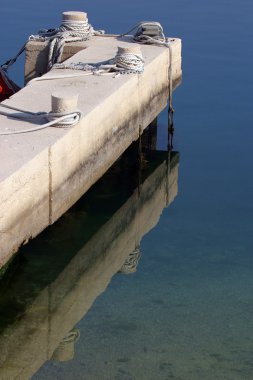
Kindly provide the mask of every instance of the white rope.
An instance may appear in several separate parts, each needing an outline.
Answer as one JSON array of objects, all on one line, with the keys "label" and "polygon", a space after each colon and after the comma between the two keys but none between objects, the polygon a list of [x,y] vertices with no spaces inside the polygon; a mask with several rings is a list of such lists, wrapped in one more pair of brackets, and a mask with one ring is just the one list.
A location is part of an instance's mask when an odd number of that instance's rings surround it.
[{"label": "white rope", "polygon": [[91,74],[100,75],[108,73],[118,73],[122,74],[137,73],[142,73],[144,70],[144,61],[141,53],[126,52],[122,52],[119,47],[118,52],[114,58],[104,62],[96,64],[89,64],[81,62],[75,63],[65,63],[55,64],[52,69],[68,69],[85,71]]},{"label": "white rope", "polygon": [[119,36],[122,37],[128,35],[133,31],[135,31],[133,38],[134,41],[141,44],[148,44],[167,47],[169,48],[169,70],[168,74],[169,78],[169,108],[173,113],[172,100],[173,87],[172,68],[172,59],[173,55],[171,43],[174,40],[165,37],[163,29],[159,22],[147,21],[142,21],[136,25],[127,32]]},{"label": "white rope", "polygon": [[79,122],[82,117],[82,112],[78,110],[74,112],[70,113],[51,113],[53,112],[45,113],[35,113],[27,111],[21,110],[17,108],[1,104],[0,106],[3,107],[22,112],[21,114],[16,114],[8,113],[0,110],[0,114],[15,119],[22,120],[36,117],[45,118],[49,121],[44,124],[40,125],[36,127],[16,130],[0,131],[0,135],[6,135],[21,134],[26,133],[33,132],[45,129],[49,127],[54,127],[61,128],[73,126]]},{"label": "white rope", "polygon": [[60,128],[68,126],[72,126],[76,125],[79,121],[82,115],[80,111],[75,111],[77,112],[67,113],[56,113],[50,112],[47,114],[45,116],[49,122],[55,124],[54,126]]},{"label": "white rope", "polygon": [[[116,57],[103,63],[93,64],[80,62],[76,63],[62,63],[54,64],[52,68],[55,69],[67,69],[83,71],[85,72],[81,74],[76,74],[54,75],[46,77],[38,77],[29,82],[59,79],[78,77],[89,75],[103,75],[115,73],[114,77],[118,76],[118,74],[141,73],[144,71],[144,61],[142,56],[131,53],[123,54],[117,53]],[[118,36],[121,37],[128,35],[130,32],[135,31],[133,38],[134,41],[140,44],[147,44],[167,47],[169,50],[169,67],[168,71],[169,87],[169,108],[170,112],[173,112],[172,99],[173,88],[172,67],[172,57],[173,55],[171,43],[174,40],[165,37],[162,26],[159,22],[142,21],[136,25],[127,32]]]},{"label": "white rope", "polygon": [[144,70],[144,61],[141,53],[127,52],[122,53],[119,49],[118,52],[116,56],[114,61],[115,67],[114,69],[119,71],[122,73],[142,73]]},{"label": "white rope", "polygon": [[75,63],[71,63],[67,64],[65,63],[55,64],[52,69],[68,69],[85,71],[90,74],[101,75],[111,73],[127,74],[134,73],[134,74],[138,73],[142,73],[144,70],[144,61],[141,53],[128,51],[123,51],[123,49],[119,48],[117,53],[114,58],[104,62],[96,64],[89,64],[81,62]]},{"label": "white rope", "polygon": [[30,85],[32,83],[40,81],[54,80],[57,79],[65,79],[77,77],[79,78],[85,76],[93,74],[90,72],[86,72],[88,73],[81,73],[83,74],[75,73],[68,74],[62,75],[52,75],[48,76],[38,77],[35,78],[30,81],[29,81],[28,85]]},{"label": "white rope", "polygon": [[121,74],[136,74],[144,72],[144,60],[141,53],[128,51],[121,51],[125,49],[119,48],[117,53],[115,57],[107,61],[102,62],[93,64],[80,62],[76,63],[73,62],[69,63],[62,63],[54,64],[53,69],[66,69],[78,71],[83,71],[83,73],[73,73],[61,75],[54,75],[39,77],[32,79],[28,84],[39,81],[61,79],[86,76],[89,75],[107,75],[114,74],[114,78]]},{"label": "white rope", "polygon": [[128,31],[125,33],[120,35],[120,37],[126,36],[127,34],[128,36],[130,32],[136,30],[135,34],[134,35],[134,40],[140,43],[147,43],[148,39],[152,44],[151,40],[155,40],[157,42],[166,43],[167,38],[165,37],[162,26],[159,22],[151,21],[143,21],[141,22],[140,22]]},{"label": "white rope", "polygon": [[[40,112],[36,113],[29,111],[25,111],[22,109],[8,105],[6,105],[2,103],[0,103],[0,107],[2,107],[8,109],[13,110],[24,113],[25,114],[36,116],[40,115],[45,114],[44,112]],[[0,113],[1,114],[3,114],[1,110]],[[9,113],[8,114],[9,116]]]},{"label": "white rope", "polygon": [[91,36],[104,34],[104,31],[102,30],[95,31],[92,26],[88,22],[88,18],[84,21],[72,21],[64,20],[59,28],[53,29],[44,30],[40,30],[37,35],[31,35],[28,40],[45,41],[49,41],[50,43],[49,47],[48,64],[48,70],[50,70],[54,64],[61,61],[61,59],[65,43],[81,41],[85,41],[91,38]]}]

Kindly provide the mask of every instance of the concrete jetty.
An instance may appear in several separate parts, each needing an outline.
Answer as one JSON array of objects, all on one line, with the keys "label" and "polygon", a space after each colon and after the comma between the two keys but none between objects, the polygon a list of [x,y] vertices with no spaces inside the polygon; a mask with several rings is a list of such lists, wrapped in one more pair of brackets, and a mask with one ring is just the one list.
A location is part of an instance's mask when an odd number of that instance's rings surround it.
[{"label": "concrete jetty", "polygon": [[[10,306],[13,312],[0,317],[0,379],[5,380],[12,379],[29,380],[47,360],[54,359],[63,360],[72,359],[74,354],[74,343],[70,342],[63,353],[61,344],[64,338],[86,314],[96,299],[107,287],[114,275],[120,271],[129,254],[140,242],[143,236],[153,228],[158,222],[163,209],[172,203],[177,194],[179,161],[177,153],[173,153],[170,161],[166,152],[157,152],[153,155],[152,164],[141,174],[142,179],[137,187],[132,185],[133,191],[131,195],[122,199],[122,194],[118,185],[118,170],[114,179],[110,177],[108,183],[117,185],[113,187],[113,200],[110,204],[111,209],[103,202],[104,207],[98,208],[91,213],[93,224],[95,220],[98,225],[91,236],[87,238],[86,231],[91,222],[86,213],[85,202],[84,209],[80,211],[81,215],[85,214],[84,219],[74,214],[75,224],[71,213],[65,216],[59,225],[54,225],[51,231],[50,247],[46,243],[46,239],[41,239],[35,247],[36,255],[30,255],[22,271],[18,272],[0,298],[0,310],[7,311]],[[103,198],[105,188],[108,192],[107,181],[101,187],[103,191],[97,191],[93,194],[88,194],[87,204]],[[59,255],[57,250],[60,243],[63,248],[67,244],[67,249]],[[104,216],[105,212],[109,216],[105,223],[99,223]],[[77,248],[73,241],[82,240],[81,246]],[[68,238],[60,232],[68,230]],[[137,270],[141,270],[141,261]],[[37,254],[38,246],[41,254]],[[121,197],[117,197],[120,190]]]},{"label": "concrete jetty", "polygon": [[[78,124],[69,128],[50,128],[32,133],[0,137],[0,268],[8,261],[23,243],[36,236],[49,225],[53,223],[81,197],[106,171],[133,141],[137,139],[143,131],[166,106],[168,95],[169,48],[164,47],[140,45],[145,63],[144,73],[139,75],[122,75],[116,78],[111,75],[103,76],[91,76],[34,82],[28,85],[8,100],[4,104],[33,112],[49,112],[51,108],[51,94],[55,92],[60,93],[73,92],[79,95],[78,106],[84,116]],[[115,56],[118,46],[131,47],[133,43],[130,37],[119,38],[115,37],[94,37],[85,43],[85,48],[70,58],[66,62],[78,62],[95,63],[110,59]],[[35,127],[39,121],[32,117],[27,121],[18,121],[0,115],[0,131],[15,130]],[[175,84],[181,76],[181,39],[174,39],[172,43],[172,74]],[[56,70],[52,70],[43,77],[48,78],[56,74]],[[68,74],[70,70],[57,70],[57,74]]]}]

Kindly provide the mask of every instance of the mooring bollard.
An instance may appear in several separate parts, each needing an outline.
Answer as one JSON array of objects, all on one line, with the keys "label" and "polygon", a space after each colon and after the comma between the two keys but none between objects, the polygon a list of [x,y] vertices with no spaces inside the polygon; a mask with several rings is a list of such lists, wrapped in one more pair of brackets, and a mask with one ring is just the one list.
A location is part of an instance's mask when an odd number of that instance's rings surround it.
[{"label": "mooring bollard", "polygon": [[51,97],[51,101],[52,113],[62,114],[62,115],[71,113],[76,111],[77,110],[78,100],[78,94],[69,92],[70,91],[66,92],[60,91],[62,92],[58,92],[52,93]]},{"label": "mooring bollard", "polygon": [[118,47],[118,50],[115,59],[116,67],[123,69],[127,69],[129,73],[130,72],[138,73],[142,73],[144,69],[144,62],[141,50],[139,46],[135,45],[136,46],[122,47]]},{"label": "mooring bollard", "polygon": [[59,123],[55,124],[56,127],[61,127],[72,126],[76,124],[80,119],[81,115],[77,108],[78,102],[78,94],[69,92],[65,92],[61,91],[62,92],[56,92],[51,95],[51,105],[52,111],[48,113],[47,117],[49,121],[55,120],[65,116],[64,120],[60,120]]},{"label": "mooring bollard", "polygon": [[142,54],[140,46],[136,45],[137,46],[126,47],[128,48],[122,47],[118,47],[118,51],[117,53],[118,55],[127,54],[131,54],[138,55],[142,56]]},{"label": "mooring bollard", "polygon": [[[49,45],[48,41],[41,40],[36,38],[30,40],[26,45],[25,75],[25,82],[26,84],[32,79],[40,76],[47,72],[48,70]],[[74,30],[79,36],[82,32],[87,33],[92,29],[89,24],[86,12],[76,11],[66,11],[62,13],[61,28],[68,30],[74,25]],[[80,51],[86,48],[86,40],[78,39],[78,37],[75,41],[65,44],[60,61],[64,61]]]},{"label": "mooring bollard", "polygon": [[65,22],[83,22],[87,21],[87,13],[78,11],[67,11],[62,13],[62,20],[63,24]]}]

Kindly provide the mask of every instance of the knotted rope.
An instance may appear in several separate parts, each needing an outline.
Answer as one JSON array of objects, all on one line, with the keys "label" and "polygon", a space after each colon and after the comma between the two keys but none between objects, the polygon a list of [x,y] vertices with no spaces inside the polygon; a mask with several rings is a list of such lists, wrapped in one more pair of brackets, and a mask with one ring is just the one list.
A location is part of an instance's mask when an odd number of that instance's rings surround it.
[{"label": "knotted rope", "polygon": [[113,70],[118,71],[121,73],[142,73],[144,70],[144,62],[142,54],[140,49],[138,48],[123,48],[119,47],[115,58],[113,62],[115,66]]},{"label": "knotted rope", "polygon": [[[116,57],[108,61],[96,64],[85,63],[81,62],[75,63],[62,63],[54,64],[52,68],[55,69],[67,69],[83,71],[85,73],[79,74],[77,73],[61,75],[56,75],[48,77],[42,77],[36,78],[29,82],[30,83],[34,81],[49,80],[84,76],[93,74],[96,75],[102,75],[116,73],[115,78],[118,74],[141,73],[144,71],[144,61],[141,53],[135,53],[123,52],[123,48],[119,48]],[[142,44],[147,44],[167,47],[169,50],[169,67],[168,71],[169,85],[169,111],[173,113],[172,100],[173,85],[172,70],[172,48],[171,43],[173,39],[165,37],[163,29],[159,22],[142,21],[136,25],[127,32],[117,36],[122,37],[128,35],[134,30],[133,41]]]},{"label": "knotted rope", "polygon": [[[44,29],[39,31],[37,35],[31,35],[28,40],[43,41],[49,41],[49,46],[48,65],[47,69],[50,70],[54,64],[61,61],[63,51],[65,43],[83,41],[90,39],[94,35],[100,35],[105,33],[101,30],[95,31],[93,28],[88,22],[87,16],[85,20],[75,20],[63,19],[62,23],[59,28],[51,29]],[[64,12],[63,15],[64,18]]]},{"label": "knotted rope", "polygon": [[91,74],[100,75],[111,73],[126,74],[135,73],[142,73],[144,70],[144,61],[141,52],[139,48],[128,48],[119,47],[116,56],[112,59],[96,64],[86,64],[81,62],[77,63],[73,63],[67,64],[63,63],[54,65],[53,68],[58,69],[65,69],[80,70],[88,72]]},{"label": "knotted rope", "polygon": [[[94,35],[101,35],[105,33],[103,30],[94,30],[92,26],[88,22],[87,14],[83,12],[63,12],[63,19],[60,27],[51,29],[40,29],[37,35],[31,35],[28,40],[45,41],[50,41],[48,63],[48,69],[51,69],[54,63],[59,62],[62,56],[64,45],[69,42],[86,41]],[[14,64],[19,56],[23,53],[26,47],[27,41],[14,57],[6,61],[5,63],[1,65],[1,69],[5,71],[5,75],[6,74],[10,66]]]},{"label": "knotted rope", "polygon": [[120,35],[120,37],[122,37],[128,35],[133,31],[135,31],[135,33],[133,37],[134,41],[139,42],[137,43],[151,44],[155,44],[163,46],[167,46],[170,40],[169,38],[165,37],[162,26],[159,22],[151,21],[142,21],[129,30],[125,33]]},{"label": "knotted rope", "polygon": [[51,112],[47,113],[43,113],[41,112],[35,113],[28,111],[23,110],[18,108],[5,105],[0,103],[0,107],[2,107],[20,112],[22,114],[16,114],[5,112],[0,110],[0,114],[12,118],[19,120],[24,120],[38,118],[44,118],[49,121],[43,124],[36,127],[24,129],[15,130],[7,131],[0,131],[0,135],[6,135],[21,134],[26,133],[33,132],[45,129],[49,127],[54,127],[61,128],[73,126],[79,122],[82,117],[82,112],[78,110],[74,112],[68,113],[55,113]]},{"label": "knotted rope", "polygon": [[28,83],[30,84],[36,81],[40,81],[58,79],[69,78],[71,77],[91,75],[99,75],[114,74],[114,78],[115,77],[121,74],[136,74],[144,72],[144,60],[141,51],[139,47],[134,47],[128,48],[119,47],[116,56],[112,59],[103,62],[97,63],[85,63],[81,62],[75,63],[62,63],[54,64],[53,69],[68,69],[78,71],[82,71],[85,73],[79,74],[75,73],[71,74],[58,75],[54,75],[46,77],[39,77],[35,78]]},{"label": "knotted rope", "polygon": [[169,77],[169,108],[170,112],[173,112],[172,101],[173,84],[172,75],[172,48],[171,43],[174,39],[166,38],[162,27],[159,22],[142,21],[136,25],[127,32],[119,36],[121,37],[125,36],[134,31],[135,31],[133,38],[134,41],[141,44],[146,44],[162,46],[169,48],[169,60],[170,58],[168,75]]}]

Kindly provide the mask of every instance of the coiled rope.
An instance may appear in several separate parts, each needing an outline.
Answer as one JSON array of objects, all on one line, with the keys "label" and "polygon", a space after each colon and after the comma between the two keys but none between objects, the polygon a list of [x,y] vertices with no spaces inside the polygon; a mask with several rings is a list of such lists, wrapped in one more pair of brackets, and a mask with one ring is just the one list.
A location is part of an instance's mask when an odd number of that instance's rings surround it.
[{"label": "coiled rope", "polygon": [[130,48],[132,49],[123,48],[119,47],[116,56],[114,60],[114,66],[115,64],[114,70],[118,71],[125,74],[132,73],[142,73],[144,70],[144,62],[142,54],[140,50],[141,49],[136,49]]},{"label": "coiled rope", "polygon": [[137,268],[141,255],[140,246],[137,246],[129,255],[125,262],[119,271],[119,273],[128,274],[136,272]]},{"label": "coiled rope", "polygon": [[147,44],[168,47],[169,49],[169,68],[168,72],[169,82],[169,108],[170,112],[173,112],[172,101],[173,84],[172,71],[172,61],[173,55],[171,43],[174,40],[166,37],[164,33],[162,25],[158,22],[150,21],[142,21],[136,25],[127,32],[119,36],[123,37],[134,31],[135,31],[133,38],[134,41],[141,44]]},{"label": "coiled rope", "polygon": [[31,35],[28,40],[43,41],[50,41],[48,59],[48,65],[47,69],[50,70],[54,64],[61,61],[63,51],[65,43],[83,41],[85,41],[91,38],[91,36],[104,34],[104,31],[102,30],[95,31],[92,26],[88,22],[88,18],[85,20],[63,20],[59,28],[51,29],[44,29],[39,31],[37,35]]},{"label": "coiled rope", "polygon": [[[76,73],[61,75],[53,75],[49,77],[38,77],[29,82],[30,83],[36,81],[80,77],[93,74],[96,75],[102,75],[114,73],[118,74],[141,73],[144,71],[144,61],[142,55],[126,52],[128,53],[123,52],[123,48],[119,48],[118,52],[115,58],[99,64],[93,64],[81,62],[75,63],[59,63],[52,66],[53,69],[68,69],[85,72],[81,74]],[[172,98],[173,89],[172,66],[172,61],[173,55],[171,43],[174,39],[167,38],[160,23],[151,21],[142,21],[126,32],[126,33],[116,36],[123,37],[134,31],[136,33],[132,36],[134,42],[141,44],[146,44],[167,47],[169,50],[169,67],[168,71],[169,87],[169,112],[173,113]],[[119,76],[117,74],[113,77]]]},{"label": "coiled rope", "polygon": [[[88,24],[88,19],[82,21],[64,20],[59,28],[40,31],[38,35],[28,38],[34,40],[50,41],[49,57],[48,64],[49,68],[80,70],[85,72],[81,74],[76,73],[56,76],[42,77],[36,78],[29,82],[44,80],[60,79],[73,77],[77,77],[94,74],[101,75],[116,73],[115,77],[120,74],[138,73],[142,73],[144,69],[144,61],[141,52],[135,51],[131,49],[118,48],[118,52],[113,59],[98,64],[76,63],[64,64],[54,63],[60,61],[62,54],[65,42],[81,41],[89,39],[93,35],[101,35],[105,31],[94,31],[91,25]],[[154,44],[160,46],[165,46],[169,48],[170,55],[169,70],[169,112],[173,114],[172,99],[173,84],[172,81],[172,54],[171,39],[165,37],[161,24],[157,22],[149,22],[145,21],[139,23],[128,31],[119,37],[127,36],[132,31],[136,30],[132,40],[141,44]],[[75,125],[79,120],[82,114],[77,112],[75,116],[71,115],[56,115],[60,117],[52,116],[48,123],[34,128],[15,131],[0,132],[0,135],[5,135],[32,132],[46,128],[50,126],[54,126],[60,122],[66,121],[67,125]],[[2,72],[6,73],[9,66],[14,63],[20,54],[25,50],[26,43],[14,58],[6,62],[1,68]],[[5,113],[0,111],[0,114],[18,119],[24,119],[24,116]],[[27,115],[37,116],[41,115],[21,111]],[[69,120],[74,116],[73,123]]]},{"label": "coiled rope", "polygon": [[82,117],[82,112],[78,110],[74,112],[68,113],[55,113],[51,112],[47,113],[35,113],[28,111],[22,110],[18,108],[5,105],[0,103],[0,107],[2,107],[20,112],[22,114],[16,114],[5,112],[0,110],[0,114],[14,119],[23,120],[32,118],[36,117],[40,118],[44,118],[49,121],[44,124],[40,125],[36,127],[16,130],[6,131],[0,131],[0,136],[5,135],[10,135],[27,133],[42,130],[51,127],[63,128],[73,126],[77,124]]},{"label": "coiled rope", "polygon": [[91,74],[100,75],[114,73],[121,74],[142,73],[144,70],[144,60],[141,52],[139,48],[128,48],[119,47],[116,56],[112,59],[96,64],[86,64],[81,62],[77,63],[73,63],[67,64],[63,63],[54,65],[53,68],[58,69],[65,69],[80,70],[85,71]]},{"label": "coiled rope", "polygon": [[75,73],[60,75],[53,75],[46,77],[38,77],[33,79],[28,83],[30,84],[37,81],[60,79],[75,77],[79,77],[89,75],[99,75],[114,74],[114,78],[115,77],[121,74],[138,74],[144,72],[144,60],[141,51],[138,47],[134,47],[128,48],[119,47],[116,56],[112,59],[103,62],[97,63],[85,63],[81,62],[75,63],[62,63],[54,64],[52,68],[55,69],[68,69],[77,71],[81,71],[85,72],[81,74]]}]

